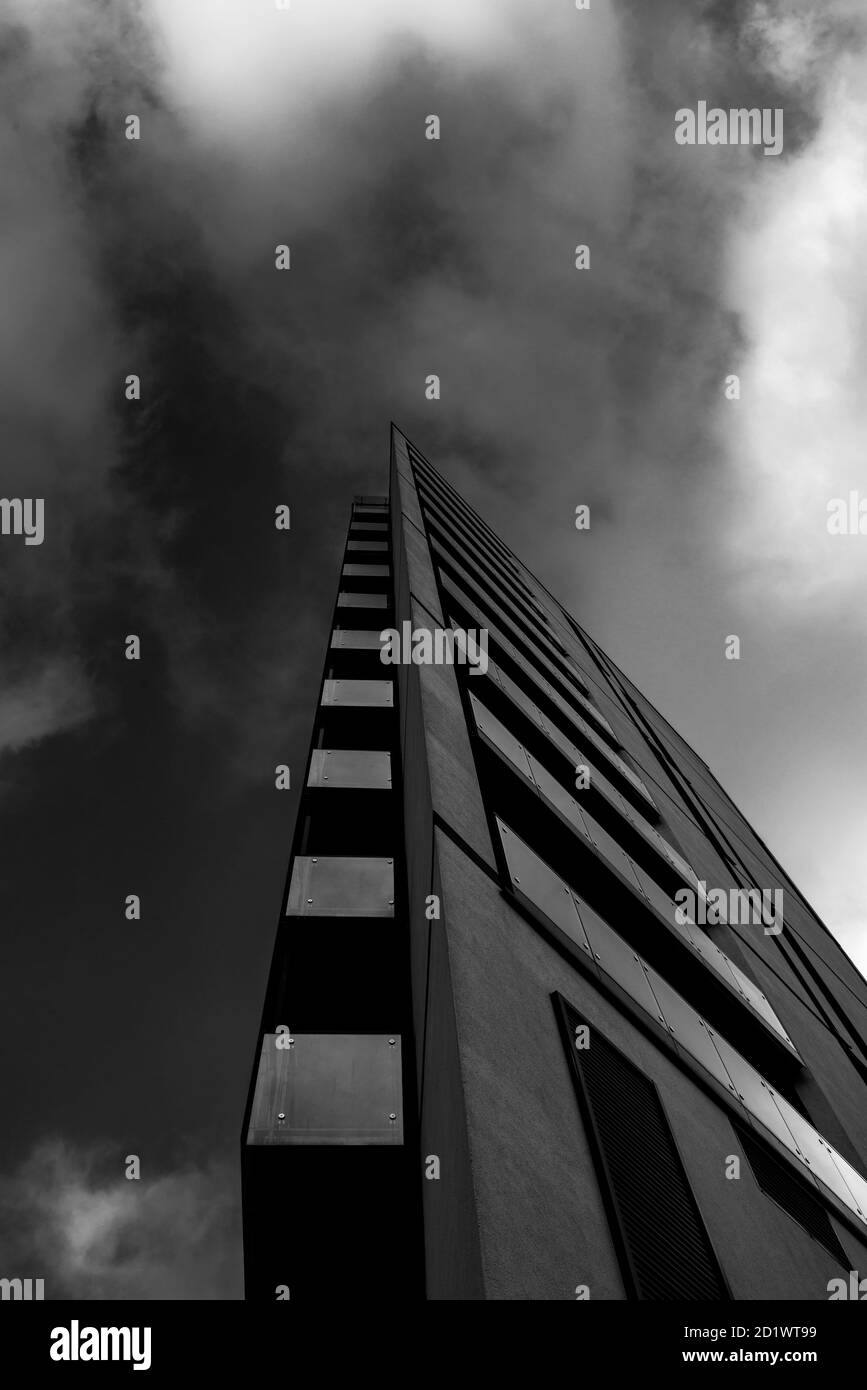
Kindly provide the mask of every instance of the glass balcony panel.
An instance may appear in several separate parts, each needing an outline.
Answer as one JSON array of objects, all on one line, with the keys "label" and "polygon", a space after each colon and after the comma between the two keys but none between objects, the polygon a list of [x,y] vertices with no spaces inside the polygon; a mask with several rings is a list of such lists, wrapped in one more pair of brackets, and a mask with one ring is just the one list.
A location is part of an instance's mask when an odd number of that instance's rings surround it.
[{"label": "glass balcony panel", "polygon": [[342,574],[347,577],[366,578],[372,578],[387,577],[390,573],[390,567],[386,564],[346,563],[342,569]]},{"label": "glass balcony panel", "polygon": [[571,889],[518,837],[497,817],[497,822],[512,887],[517,895],[536,908],[588,954],[589,948]]},{"label": "glass balcony panel", "polygon": [[854,1194],[850,1191],[841,1171],[835,1163],[830,1146],[815,1129],[785,1098],[775,1093],[775,1101],[787,1126],[793,1135],[796,1148],[802,1160],[817,1178],[848,1206],[854,1208],[856,1204]]},{"label": "glass balcony panel", "polygon": [[687,926],[677,919],[677,906],[673,900],[659,884],[637,864],[633,867],[637,878],[644,893],[648,900],[675,931],[687,942],[692,945]]},{"label": "glass balcony panel", "polygon": [[613,837],[588,813],[583,812],[591,840],[609,864],[618,870],[636,892],[643,896],[641,886],[636,874],[634,863]]},{"label": "glass balcony panel", "polygon": [[772,1028],[783,1038],[791,1044],[791,1040],[786,1031],[763,992],[759,988],[732,960],[727,957],[727,962],[741,992],[751,1005]]},{"label": "glass balcony panel", "polygon": [[390,754],[386,751],[337,749],[333,750],[315,749],[312,753],[307,786],[337,789],[391,789],[391,773]]},{"label": "glass balcony panel", "polygon": [[596,790],[625,818],[627,803],[604,774],[597,768],[598,759],[591,759],[579,751],[578,761],[587,764],[590,769],[590,786]]},{"label": "glass balcony panel", "polygon": [[647,787],[643,781],[626,762],[611,750],[607,749],[609,760],[618,770],[621,774],[641,796],[646,807],[657,813],[657,807]]},{"label": "glass balcony panel", "polygon": [[710,968],[714,970],[732,989],[741,994],[731,968],[731,963],[728,958],[706,935],[700,928],[691,923],[687,923],[685,929],[687,936],[696,952]]},{"label": "glass balcony panel", "polygon": [[578,898],[578,909],[598,970],[610,977],[651,1017],[657,1017],[658,1012],[655,998],[647,977],[643,962],[627,943],[596,913],[582,900]]},{"label": "glass balcony panel", "polygon": [[524,692],[502,669],[489,659],[488,672],[508,697],[527,717],[539,727],[542,728],[542,717],[537,705]]},{"label": "glass balcony panel", "polygon": [[[433,553],[442,558],[444,565],[453,565],[469,552],[474,554],[477,562],[475,576],[495,598],[504,588],[515,608],[527,622],[538,626],[539,614],[530,608],[530,592],[514,572],[501,565],[500,560],[477,534],[471,535],[451,520],[447,522],[439,517],[432,517],[430,531]],[[554,635],[546,625],[546,636],[555,641]]]},{"label": "glass balcony panel", "polygon": [[656,809],[653,799],[640,776],[621,758],[602,743],[601,748],[606,752],[610,759],[627,781],[641,794],[644,799],[652,808]]},{"label": "glass balcony panel", "polygon": [[867,1223],[867,1179],[842,1157],[837,1151],[831,1150],[833,1160],[848,1188],[853,1195],[855,1213]]},{"label": "glass balcony panel", "polygon": [[389,708],[393,706],[393,682],[389,680],[326,679],[323,684],[322,706],[331,707],[366,707]]},{"label": "glass balcony panel", "polygon": [[[569,705],[539,673],[540,665],[549,671],[554,678],[562,682],[567,679],[546,656],[541,645],[541,633],[533,641],[520,627],[498,604],[489,600],[489,606],[493,619],[479,607],[479,602],[470,596],[465,589],[447,574],[443,578],[443,587],[474,615],[477,624],[488,628],[492,637],[509,655],[569,717],[573,717]],[[515,647],[514,643],[502,633],[504,628],[533,653],[534,662],[530,663]]]},{"label": "glass balcony panel", "polygon": [[755,1069],[724,1039],[714,1030],[708,1029],[736,1088],[736,1092],[749,1113],[762,1124],[793,1153],[797,1155],[797,1147],[793,1135],[776,1103],[776,1094]]},{"label": "glass balcony panel", "polygon": [[364,593],[345,591],[340,591],[338,601],[338,607],[347,608],[377,608],[384,609],[389,606],[388,594],[383,593],[369,592]]},{"label": "glass balcony panel", "polygon": [[539,712],[538,719],[540,728],[547,738],[568,761],[573,772],[580,766],[588,767],[590,788],[599,792],[620,814],[625,816],[627,804],[612,784],[599,769],[599,758],[588,754],[569,739],[554,725],[549,722]]},{"label": "glass balcony panel", "polygon": [[578,803],[542,765],[530,755],[526,755],[533,781],[541,796],[587,841],[592,841],[586,819]]},{"label": "glass balcony panel", "polygon": [[394,917],[394,872],[392,859],[375,857],[315,856],[296,856],[293,863],[286,915],[300,916]]},{"label": "glass balcony panel", "polygon": [[263,1040],[247,1142],[268,1145],[402,1145],[401,1035],[341,1035],[293,1034],[266,1034]]},{"label": "glass balcony panel", "polygon": [[449,492],[436,480],[424,475],[416,480],[426,508],[430,511],[434,519],[441,519],[448,523],[461,524],[467,532],[475,536],[512,571],[517,574],[520,568],[502,543],[457,495]]},{"label": "glass balcony panel", "polygon": [[679,1047],[693,1058],[731,1094],[735,1095],[735,1088],[726,1066],[703,1019],[686,1000],[652,969],[648,967],[648,977],[657,1004],[656,1017],[662,1021]]},{"label": "glass balcony panel", "polygon": [[727,923],[729,919],[728,898],[727,890],[717,886],[708,888],[705,882],[699,879],[693,874],[689,881],[697,901],[703,903],[703,908],[698,908],[699,913],[703,911],[706,919],[707,925],[711,927]]},{"label": "glass balcony panel", "polygon": [[571,765],[575,768],[581,761],[588,761],[582,754],[578,748],[559,728],[543,715],[540,710],[539,715],[539,727],[553,745],[569,760]]},{"label": "glass balcony panel", "polygon": [[611,725],[599,708],[578,691],[574,693],[574,697],[578,702],[581,708],[603,728],[604,728],[611,738],[616,740],[616,736]]},{"label": "glass balcony panel", "polygon": [[645,822],[639,820],[635,822],[642,834],[682,877],[684,881],[694,887],[698,882],[697,877],[688,862],[673,847],[666,838],[653,827]]},{"label": "glass balcony panel", "polygon": [[518,739],[474,696],[470,693],[470,700],[477,729],[499,752],[503,754],[524,777],[530,780],[530,770],[525,749]]},{"label": "glass balcony panel", "polygon": [[418,480],[426,506],[431,512],[432,518],[452,526],[461,526],[471,537],[477,537],[494,553],[517,572],[518,567],[503,544],[480,518],[476,516],[464,501],[443,487],[440,481],[425,476]]},{"label": "glass balcony panel", "polygon": [[366,630],[336,629],[332,631],[331,645],[332,649],[353,650],[376,650],[382,648],[381,629]]},{"label": "glass balcony panel", "polygon": [[[471,614],[477,626],[487,627],[492,639],[547,697],[562,714],[584,737],[642,796],[649,806],[655,809],[655,803],[640,778],[601,738],[545,678],[522,655],[502,632],[498,625],[489,618],[455,581],[446,576],[444,580],[444,588]],[[505,681],[510,679],[500,670],[500,683],[506,689]],[[456,624],[457,619],[453,614],[451,621]],[[521,693],[524,702],[528,698]],[[517,689],[511,681],[512,690]],[[493,664],[489,660],[489,671]]]}]

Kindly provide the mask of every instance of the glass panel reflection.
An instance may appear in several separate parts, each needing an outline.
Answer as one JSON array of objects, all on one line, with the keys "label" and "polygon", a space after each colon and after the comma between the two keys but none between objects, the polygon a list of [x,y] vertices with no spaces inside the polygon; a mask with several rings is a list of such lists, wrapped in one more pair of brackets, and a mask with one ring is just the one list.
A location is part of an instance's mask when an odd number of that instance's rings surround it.
[{"label": "glass panel reflection", "polygon": [[590,842],[591,838],[585,817],[578,803],[536,759],[528,754],[528,761],[532,778],[541,796],[557,810],[569,825]]},{"label": "glass panel reflection", "polygon": [[295,916],[394,917],[394,879],[393,860],[389,858],[330,856],[296,856],[293,863],[286,913]]},{"label": "glass panel reflection", "polygon": [[607,719],[598,707],[594,705],[579,692],[581,691],[577,691],[572,694],[583,709],[613,738],[615,738],[614,730]]},{"label": "glass panel reflection", "polygon": [[619,871],[635,891],[640,893],[641,889],[632,860],[609,833],[601,827],[595,819],[585,812],[585,817],[591,838],[596,847],[609,863]]},{"label": "glass panel reflection", "polygon": [[[530,609],[527,599],[528,592],[520,579],[510,572],[505,574],[500,570],[497,558],[485,550],[484,544],[475,536],[462,535],[452,524],[434,520],[430,535],[432,553],[474,590],[481,586],[484,598],[506,603],[508,598],[508,610],[512,615],[517,614],[530,631],[550,643],[554,637],[549,628],[540,633],[538,615]],[[468,545],[475,550],[476,567],[473,575],[468,574],[458,559],[466,554]]]},{"label": "glass panel reflection", "polygon": [[393,707],[393,682],[389,680],[326,679],[323,684],[322,705],[332,707]]},{"label": "glass panel reflection", "polygon": [[591,956],[599,973],[614,980],[647,1015],[663,1025],[677,1047],[697,1062],[728,1092],[733,1102],[739,1100],[750,1117],[779,1140],[803,1169],[817,1178],[867,1224],[867,1180],[849,1165],[781,1095],[667,983],[577,894],[498,818],[497,823],[512,885],[516,895],[532,905]]},{"label": "glass panel reflection", "polygon": [[[463,588],[448,575],[443,575],[443,586],[471,615],[477,625],[488,629],[491,638],[569,720],[584,728],[588,727],[575,710],[545,678],[538,669],[541,664],[557,681],[565,682],[566,678],[539,648],[537,642],[531,642],[501,608],[490,600],[490,609],[494,616],[493,620]],[[504,632],[503,628],[526,646],[532,649],[535,665],[528,661]],[[594,739],[599,738],[596,734],[589,731]],[[601,747],[607,751],[607,746],[602,743]]]},{"label": "glass panel reflection", "polygon": [[266,1034],[263,1040],[247,1142],[268,1145],[400,1145],[403,1141],[400,1035],[280,1034]]},{"label": "glass panel reflection", "polygon": [[340,591],[338,601],[338,607],[345,608],[377,608],[386,609],[389,605],[388,596],[384,593],[363,593]]},{"label": "glass panel reflection", "polygon": [[382,646],[380,629],[367,630],[359,629],[336,629],[332,632],[331,647],[340,649],[376,650]]},{"label": "glass panel reflection", "polygon": [[648,968],[649,979],[657,1005],[656,1014],[665,1024],[677,1044],[692,1057],[732,1095],[736,1094],[735,1087],[704,1021],[685,999],[654,971]]},{"label": "glass panel reflection", "polygon": [[365,577],[372,578],[387,577],[390,573],[390,566],[383,564],[348,563],[343,565],[342,574],[348,577],[364,578]]},{"label": "glass panel reflection", "polygon": [[530,774],[527,755],[521,743],[473,694],[469,696],[477,729],[489,742],[510,760],[513,764],[525,777],[529,778]]},{"label": "glass panel reflection", "polygon": [[730,962],[723,952],[707,937],[701,929],[691,923],[686,923],[686,931],[693,947],[707,965],[712,969],[734,990],[738,989],[736,980],[730,968]]},{"label": "glass panel reflection", "polygon": [[533,722],[541,727],[541,713],[536,705],[512,679],[498,666],[489,657],[488,673],[515,705]]},{"label": "glass panel reflection", "polygon": [[644,893],[648,900],[665,920],[688,944],[692,944],[687,927],[677,919],[677,906],[669,895],[639,865],[635,864],[634,868],[637,879]]},{"label": "glass panel reflection", "polygon": [[727,957],[727,963],[734,976],[739,987],[744,996],[752,1006],[775,1031],[791,1045],[791,1040],[766,997],[754,982],[732,961]]},{"label": "glass panel reflection", "polygon": [[601,972],[609,976],[649,1014],[654,1017],[657,1012],[655,999],[649,983],[642,960],[615,931],[582,900],[578,899],[579,913],[597,965]]},{"label": "glass panel reflection", "polygon": [[850,1190],[840,1170],[835,1164],[830,1147],[809,1122],[787,1101],[777,1094],[774,1098],[788,1127],[793,1134],[796,1146],[803,1160],[817,1178],[847,1205],[851,1207],[856,1206],[854,1195]]},{"label": "glass panel reflection", "polygon": [[847,1162],[837,1151],[832,1149],[832,1156],[835,1164],[853,1195],[855,1213],[867,1222],[867,1179]]},{"label": "glass panel reflection", "polygon": [[627,804],[608,779],[598,770],[597,759],[592,759],[555,726],[546,721],[540,709],[511,678],[494,662],[489,660],[488,673],[510,699],[548,738],[569,761],[571,769],[583,764],[590,768],[590,784],[624,815],[628,815]]},{"label": "glass panel reflection", "polygon": [[793,1153],[797,1152],[794,1137],[776,1103],[776,1094],[752,1066],[714,1030],[708,1029],[709,1033],[736,1087],[736,1091],[749,1113],[759,1121]]},{"label": "glass panel reflection", "polygon": [[335,789],[387,789],[391,787],[390,754],[386,751],[338,749],[313,749],[307,786]]},{"label": "glass panel reflection", "polygon": [[589,947],[571,890],[525,843],[498,818],[497,823],[509,873],[510,882],[516,894],[538,909],[589,955]]}]

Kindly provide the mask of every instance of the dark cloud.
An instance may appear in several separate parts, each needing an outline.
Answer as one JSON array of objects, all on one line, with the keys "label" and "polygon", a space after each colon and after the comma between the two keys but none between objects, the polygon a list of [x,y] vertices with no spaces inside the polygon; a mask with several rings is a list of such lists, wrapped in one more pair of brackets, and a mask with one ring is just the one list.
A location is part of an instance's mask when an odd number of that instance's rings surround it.
[{"label": "dark cloud", "polygon": [[[5,254],[14,258],[41,219],[64,252],[43,295],[53,310],[28,354],[41,409],[14,410],[12,454],[45,480],[50,536],[38,558],[15,556],[6,623],[36,600],[40,616],[17,649],[26,673],[62,659],[88,690],[93,711],[113,708],[126,675],[115,660],[117,636],[128,629],[146,636],[167,698],[197,719],[223,717],[229,743],[239,737],[238,709],[264,719],[298,669],[278,656],[286,583],[302,598],[319,590],[315,556],[336,552],[336,479],[343,497],[382,478],[386,421],[394,416],[466,479],[472,458],[489,458],[492,486],[515,502],[532,486],[531,522],[573,513],[572,497],[595,502],[599,523],[620,517],[637,474],[679,474],[687,487],[719,458],[712,409],[722,373],[738,352],[738,327],[719,301],[726,229],[751,170],[735,150],[713,170],[671,141],[672,104],[742,78],[738,100],[758,100],[761,63],[743,65],[742,24],[720,23],[715,7],[670,6],[670,23],[646,7],[625,7],[574,37],[575,17],[542,28],[518,6],[502,11],[506,30],[548,45],[544,65],[531,46],[505,61],[473,47],[455,64],[420,38],[388,36],[352,82],[334,86],[325,67],[314,115],[293,132],[276,89],[263,91],[259,116],[275,128],[222,150],[186,112],[165,39],[144,6],[75,0],[59,35],[46,13],[9,30],[7,63],[15,72],[6,138],[19,163],[41,164],[39,181],[28,180]],[[291,548],[270,533],[275,504],[296,504]],[[37,81],[56,84],[51,113],[26,95]],[[141,403],[123,401],[123,378],[134,369],[143,379]],[[274,270],[274,248],[291,242],[294,269],[285,276]],[[442,380],[442,403],[424,402],[424,379],[434,371]],[[441,115],[443,140],[422,139],[428,108]],[[123,139],[123,120],[132,110],[143,122],[140,143]],[[573,269],[576,243],[591,245],[592,273]]]},{"label": "dark cloud", "polygon": [[242,1298],[237,1178],[225,1165],[190,1166],[176,1172],[152,1174],[144,1166],[140,1179],[126,1179],[127,1155],[106,1145],[80,1148],[57,1139],[42,1141],[15,1172],[4,1176],[0,1192],[5,1277],[44,1279],[46,1300],[221,1300]]},{"label": "dark cloud", "polygon": [[[733,270],[760,263],[753,232],[788,207],[789,187],[826,127],[829,91],[858,16],[846,2],[811,20],[808,7],[667,0],[576,10],[517,3],[423,6],[344,7],[340,21],[197,1],[13,1],[14,21],[0,28],[0,144],[8,190],[0,253],[8,295],[0,330],[4,493],[46,497],[46,544],[26,549],[3,538],[2,632],[9,659],[0,698],[7,850],[20,868],[2,902],[23,987],[7,1013],[15,1037],[28,1032],[36,993],[67,1039],[53,1129],[69,1138],[28,1157],[46,1122],[29,1107],[58,1071],[51,1040],[37,1036],[4,1107],[27,1117],[14,1135],[23,1226],[69,1234],[69,1213],[84,1211],[86,1259],[33,1246],[69,1291],[172,1290],[164,1296],[233,1296],[231,1165],[295,802],[273,791],[273,766],[303,761],[351,493],[385,489],[388,420],[396,419],[696,744],[781,853],[796,842],[789,746],[801,718],[780,709],[780,669],[828,699],[823,652],[853,677],[834,681],[841,720],[856,721],[862,672],[819,614],[792,668],[785,627],[798,605],[764,607],[753,594],[790,564],[752,544],[746,569],[737,510],[756,496],[739,465],[742,425],[764,420],[761,389],[736,417],[720,417],[721,381],[766,343],[771,315],[760,295],[732,293]],[[786,106],[786,150],[779,162],[753,150],[681,148],[673,143],[674,110],[698,101]],[[220,1271],[208,1294],[192,1295],[193,1265],[167,1251],[168,1226],[212,1197],[216,1215],[190,1231],[190,1243]],[[164,1176],[152,1189],[105,1176],[89,1142],[108,1128]],[[217,1169],[184,1169],[172,1135],[192,1134]],[[727,632],[743,631],[751,658],[734,677],[720,654]],[[146,908],[141,928],[124,927],[117,905],[137,890]],[[858,790],[835,809],[826,790],[827,832],[852,821]],[[591,503],[592,529],[576,541],[574,506]],[[138,667],[122,659],[128,632],[144,640]],[[292,532],[274,531],[274,508],[292,507]],[[128,373],[141,375],[142,401],[124,400]],[[591,245],[591,271],[574,269],[576,244]],[[441,116],[441,141],[423,139],[427,114]],[[292,271],[274,269],[279,243],[291,245]],[[128,113],[142,119],[141,141],[123,138]],[[442,400],[424,400],[428,374],[441,376]]]}]

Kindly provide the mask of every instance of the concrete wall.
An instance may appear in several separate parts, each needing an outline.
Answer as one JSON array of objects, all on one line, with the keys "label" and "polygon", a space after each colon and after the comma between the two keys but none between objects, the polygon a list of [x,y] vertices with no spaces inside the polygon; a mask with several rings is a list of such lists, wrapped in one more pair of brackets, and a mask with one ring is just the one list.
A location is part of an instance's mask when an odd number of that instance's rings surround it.
[{"label": "concrete wall", "polygon": [[[397,673],[402,722],[414,1007],[423,1154],[440,1158],[440,1179],[423,1182],[428,1298],[573,1299],[577,1284],[589,1284],[592,1298],[623,1299],[626,1294],[550,996],[556,989],[656,1083],[708,1229],[736,1299],[826,1299],[828,1281],[843,1272],[831,1256],[759,1189],[745,1159],[738,1181],[725,1178],[727,1157],[741,1152],[725,1105],[715,1100],[588,977],[539,933],[499,890],[496,865],[455,672],[450,667],[404,667]],[[756,887],[786,887],[787,922],[850,1011],[855,1027],[867,1030],[867,987],[696,755],[626,681],[621,686],[578,638],[542,588],[525,574],[662,810],[665,828],[710,885],[735,884],[730,868],[707,836],[670,770],[633,722],[623,692],[634,698],[719,829],[729,836]],[[765,992],[799,1048],[809,1071],[801,1092],[819,1127],[862,1172],[867,1164],[867,1089],[785,953],[759,929],[721,927],[711,934]],[[398,624],[442,625],[439,599],[405,441],[395,433],[391,481]],[[867,1272],[867,1242],[835,1223],[852,1268]],[[425,914],[425,902],[433,892],[440,899],[440,916]]]},{"label": "concrete wall", "polygon": [[[458,846],[438,831],[435,838],[443,882],[444,936],[449,959],[457,1035],[459,1039],[486,1295],[495,1299],[572,1299],[576,1284],[588,1283],[592,1300],[625,1298],[589,1147],[550,998],[557,990],[655,1083],[716,1251],[736,1299],[827,1299],[827,1281],[842,1274],[839,1264],[758,1188],[745,1159],[738,1180],[725,1178],[727,1156],[742,1154],[726,1110],[711,1099],[678,1064],[605,998],[596,985],[545,941]],[[855,1269],[867,1270],[867,1244],[836,1226]]]}]

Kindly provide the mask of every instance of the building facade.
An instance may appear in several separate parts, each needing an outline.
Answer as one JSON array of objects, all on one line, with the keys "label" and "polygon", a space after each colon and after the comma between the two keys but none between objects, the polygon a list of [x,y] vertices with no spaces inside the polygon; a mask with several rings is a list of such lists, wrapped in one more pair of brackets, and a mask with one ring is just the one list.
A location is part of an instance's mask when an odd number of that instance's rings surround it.
[{"label": "building facade", "polygon": [[462,1300],[828,1300],[835,1282],[867,1268],[867,984],[699,757],[410,442],[392,428],[389,497],[355,499],[241,1141],[247,1298]]}]

